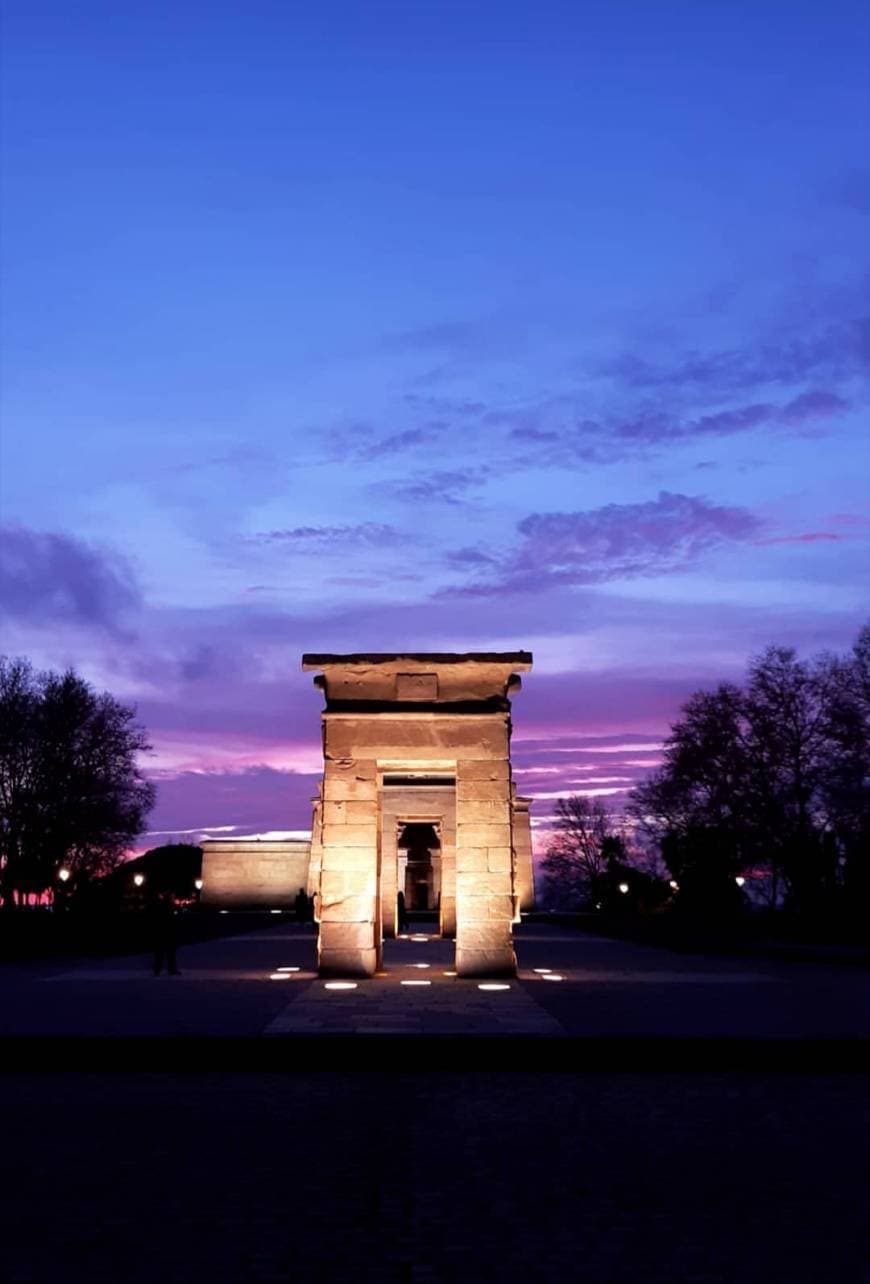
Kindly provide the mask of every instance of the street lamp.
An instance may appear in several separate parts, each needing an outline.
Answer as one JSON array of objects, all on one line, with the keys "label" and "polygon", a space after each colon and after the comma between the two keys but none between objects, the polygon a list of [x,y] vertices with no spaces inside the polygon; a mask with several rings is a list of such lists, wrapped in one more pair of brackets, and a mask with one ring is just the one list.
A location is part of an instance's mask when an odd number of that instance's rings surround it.
[{"label": "street lamp", "polygon": [[66,867],[61,867],[58,871],[57,877],[61,883],[65,883],[71,878],[71,871]]},{"label": "street lamp", "polygon": [[202,890],[203,884],[203,880],[200,878],[196,878],[194,884],[197,891]]},{"label": "street lamp", "polygon": [[679,885],[677,879],[670,879],[669,882],[669,887],[674,891],[679,891]]},{"label": "street lamp", "polygon": [[618,884],[618,889],[621,894],[627,894],[629,891],[629,884],[626,882],[622,882]]},{"label": "street lamp", "polygon": [[735,882],[738,888],[742,888],[745,884],[746,880],[744,876],[739,875],[735,877]]},{"label": "street lamp", "polygon": [[136,873],[133,878],[134,885],[138,888],[142,887],[145,881],[145,876],[141,873]]}]

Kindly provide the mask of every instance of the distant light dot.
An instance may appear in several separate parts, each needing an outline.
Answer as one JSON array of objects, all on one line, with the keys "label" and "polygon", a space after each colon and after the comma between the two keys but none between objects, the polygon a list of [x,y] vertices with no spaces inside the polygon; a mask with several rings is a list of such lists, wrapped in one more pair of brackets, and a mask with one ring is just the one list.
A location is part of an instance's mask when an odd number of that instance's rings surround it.
[{"label": "distant light dot", "polygon": [[564,978],[561,974],[549,973],[542,976],[542,980],[550,982],[560,982],[564,980]]},{"label": "distant light dot", "polygon": [[415,987],[422,986],[429,986],[433,983],[428,979],[404,979],[399,983],[403,986],[411,986]]},{"label": "distant light dot", "polygon": [[409,966],[419,969],[427,969],[431,966],[429,963],[421,962],[417,962],[412,964]]},{"label": "distant light dot", "polygon": [[739,875],[735,877],[735,882],[738,887],[743,887],[746,881],[745,877]]},{"label": "distant light dot", "polygon": [[534,968],[533,971],[538,974],[547,974],[552,972],[551,968],[544,967],[542,968]]},{"label": "distant light dot", "polygon": [[300,967],[296,966],[281,966],[276,969],[277,972],[282,973],[294,973],[300,971]]},{"label": "distant light dot", "polygon": [[456,976],[457,974],[455,970],[448,970],[443,972],[443,976]]},{"label": "distant light dot", "polygon": [[283,981],[292,979],[290,972],[275,972],[271,974],[269,979],[275,981]]},{"label": "distant light dot", "polygon": [[271,909],[269,912],[274,915],[275,914],[280,914],[282,911],[279,909]]},{"label": "distant light dot", "polygon": [[503,991],[508,990],[512,987],[506,983],[478,983],[478,989],[484,991]]},{"label": "distant light dot", "polygon": [[629,892],[629,884],[625,882],[621,882],[618,886],[619,893],[626,894]]},{"label": "distant light dot", "polygon": [[325,983],[325,989],[330,990],[339,991],[352,990],[357,988],[357,983],[350,981],[331,981]]},{"label": "distant light dot", "polygon": [[675,891],[679,889],[679,885],[676,879],[670,879],[669,882],[669,887]]}]

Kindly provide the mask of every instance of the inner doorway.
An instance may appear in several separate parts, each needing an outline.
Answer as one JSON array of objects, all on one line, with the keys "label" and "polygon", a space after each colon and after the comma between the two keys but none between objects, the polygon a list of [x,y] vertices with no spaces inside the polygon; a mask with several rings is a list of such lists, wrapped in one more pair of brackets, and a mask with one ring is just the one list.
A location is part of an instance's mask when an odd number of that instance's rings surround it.
[{"label": "inner doorway", "polygon": [[397,840],[399,866],[398,887],[404,893],[405,907],[408,912],[437,914],[440,905],[441,883],[441,843],[436,823],[409,822],[399,825]]}]

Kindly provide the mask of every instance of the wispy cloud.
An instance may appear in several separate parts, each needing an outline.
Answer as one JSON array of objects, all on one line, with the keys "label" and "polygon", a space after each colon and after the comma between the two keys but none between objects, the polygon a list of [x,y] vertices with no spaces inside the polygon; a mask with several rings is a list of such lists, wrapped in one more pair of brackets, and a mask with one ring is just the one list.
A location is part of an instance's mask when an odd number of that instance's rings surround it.
[{"label": "wispy cloud", "polygon": [[407,478],[397,478],[373,484],[371,488],[375,493],[408,503],[460,505],[468,502],[468,492],[484,484],[489,474],[489,468],[482,466],[475,469],[463,469],[416,474]]},{"label": "wispy cloud", "polygon": [[367,522],[361,524],[304,526],[260,532],[250,537],[249,542],[266,545],[331,546],[349,545],[378,546],[394,544],[406,538],[396,528],[388,524]]}]

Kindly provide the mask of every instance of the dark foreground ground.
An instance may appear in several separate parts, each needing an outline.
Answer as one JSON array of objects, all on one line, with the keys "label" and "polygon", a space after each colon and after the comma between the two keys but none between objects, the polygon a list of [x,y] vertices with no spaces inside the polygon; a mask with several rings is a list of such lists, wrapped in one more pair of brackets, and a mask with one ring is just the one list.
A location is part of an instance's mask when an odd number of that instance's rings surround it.
[{"label": "dark foreground ground", "polygon": [[867,1279],[867,1082],[857,1075],[670,1073],[405,1073],[397,1057],[379,1073],[12,1073],[4,1076],[2,1237],[0,1277],[11,1284],[42,1282],[321,1281],[642,1281],[647,1284],[856,1284]]},{"label": "dark foreground ground", "polygon": [[[153,978],[146,957],[0,967],[0,1283],[5,1284],[151,1284],[296,1281],[600,1281],[625,1284],[862,1284],[870,1279],[870,1097],[865,1074],[870,1028],[867,973],[853,968],[682,955],[534,924],[518,932],[519,977],[507,991],[487,993],[451,977],[450,945],[433,940],[395,942],[387,952],[387,975],[345,993],[328,992],[313,973],[314,943],[308,932],[285,926],[188,947],[180,957],[183,976]],[[536,968],[551,968],[566,979],[546,983]],[[299,967],[287,980],[270,981],[278,967]]]}]

